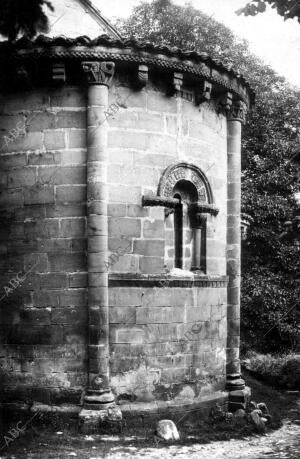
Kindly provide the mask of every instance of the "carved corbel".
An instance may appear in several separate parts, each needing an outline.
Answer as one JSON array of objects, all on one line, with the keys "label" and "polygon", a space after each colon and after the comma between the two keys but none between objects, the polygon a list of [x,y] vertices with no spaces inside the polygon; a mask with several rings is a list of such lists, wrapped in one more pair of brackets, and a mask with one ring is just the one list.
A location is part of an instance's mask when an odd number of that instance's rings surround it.
[{"label": "carved corbel", "polygon": [[168,92],[169,95],[175,95],[181,92],[181,90],[183,83],[183,74],[178,72],[174,72],[172,81],[169,89]]},{"label": "carved corbel", "polygon": [[148,66],[144,65],[139,65],[138,68],[138,87],[141,88],[145,87],[147,85],[148,79]]},{"label": "carved corbel", "polygon": [[222,97],[219,102],[219,104],[218,109],[219,113],[223,113],[226,117],[228,115],[232,107],[233,101],[233,95],[231,92],[227,91]]},{"label": "carved corbel", "polygon": [[247,107],[246,103],[241,100],[238,101],[233,103],[231,108],[228,114],[228,120],[231,121],[239,121],[243,123],[245,123],[247,111]]},{"label": "carved corbel", "polygon": [[22,85],[22,87],[26,87],[27,88],[31,86],[32,85],[31,76],[27,68],[23,65],[18,65],[16,69],[15,78],[16,78],[16,82],[18,85]]},{"label": "carved corbel", "polygon": [[183,75],[182,73],[174,72],[173,81],[173,85],[174,91],[181,91],[181,90],[183,83]]},{"label": "carved corbel", "polygon": [[57,63],[53,63],[52,72],[52,79],[54,83],[65,83],[66,81],[66,73],[65,64],[64,62],[61,62]]},{"label": "carved corbel", "polygon": [[202,86],[196,94],[196,104],[199,105],[210,100],[211,99],[212,87],[212,83],[205,80],[205,81],[202,82]]},{"label": "carved corbel", "polygon": [[82,62],[82,70],[86,73],[89,84],[94,85],[102,85],[109,86],[111,82],[114,75],[115,65],[113,62],[97,62],[91,61],[93,62]]}]

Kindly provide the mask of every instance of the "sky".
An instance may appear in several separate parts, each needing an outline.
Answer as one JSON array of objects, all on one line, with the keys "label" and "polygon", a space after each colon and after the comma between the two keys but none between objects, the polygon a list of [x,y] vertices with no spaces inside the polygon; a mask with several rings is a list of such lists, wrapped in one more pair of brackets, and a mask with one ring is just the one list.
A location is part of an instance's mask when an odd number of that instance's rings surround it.
[{"label": "sky", "polygon": [[[286,77],[291,83],[300,88],[300,23],[295,19],[286,21],[273,10],[269,6],[266,12],[255,17],[236,16],[235,11],[249,1],[247,0],[191,0],[190,2],[196,8],[212,16],[217,20],[232,29],[235,34],[249,41],[251,51],[260,57],[280,74]],[[133,7],[139,4],[141,0],[93,0],[93,2],[107,18],[118,17],[129,17]],[[175,4],[182,5],[186,4],[186,0],[174,0]]]}]

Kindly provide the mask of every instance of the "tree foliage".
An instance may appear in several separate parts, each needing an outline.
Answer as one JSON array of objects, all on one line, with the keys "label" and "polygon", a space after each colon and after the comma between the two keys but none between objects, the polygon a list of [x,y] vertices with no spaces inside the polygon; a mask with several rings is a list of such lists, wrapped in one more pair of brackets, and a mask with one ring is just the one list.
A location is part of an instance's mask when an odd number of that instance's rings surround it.
[{"label": "tree foliage", "polygon": [[0,0],[0,34],[9,39],[9,41],[13,41],[21,35],[32,39],[38,32],[48,32],[48,19],[42,7],[47,7],[52,11],[54,10],[50,1],[46,0]]},{"label": "tree foliage", "polygon": [[250,345],[255,345],[257,349],[270,350],[279,350],[284,346],[293,346],[299,332],[297,325],[300,291],[299,277],[300,271],[299,251],[292,241],[280,239],[283,223],[290,218],[295,208],[293,195],[299,186],[297,179],[297,171],[291,160],[300,143],[300,92],[292,87],[281,77],[250,52],[246,41],[238,39],[228,28],[189,5],[182,7],[175,5],[169,0],[154,0],[151,4],[143,2],[134,9],[132,14],[127,20],[118,20],[117,24],[123,35],[153,42],[159,44],[204,51],[227,64],[231,64],[242,72],[256,91],[256,105],[249,114],[242,141],[243,153],[242,194],[243,210],[255,219],[247,242],[244,248],[242,272],[242,330]]},{"label": "tree foliage", "polygon": [[266,5],[268,4],[277,10],[278,14],[284,17],[285,20],[290,19],[297,18],[300,23],[300,4],[299,0],[253,0],[248,3],[242,8],[235,12],[239,15],[243,14],[248,17],[249,15],[254,16],[265,11],[266,9]]}]

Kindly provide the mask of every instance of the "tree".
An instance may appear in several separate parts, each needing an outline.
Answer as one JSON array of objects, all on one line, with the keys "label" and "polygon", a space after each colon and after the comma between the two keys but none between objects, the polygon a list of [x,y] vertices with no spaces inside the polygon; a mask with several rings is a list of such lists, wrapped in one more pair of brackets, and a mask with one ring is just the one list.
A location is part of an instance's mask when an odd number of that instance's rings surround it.
[{"label": "tree", "polygon": [[248,15],[254,16],[266,10],[266,3],[277,9],[278,14],[284,17],[285,20],[290,19],[297,18],[300,23],[300,4],[299,0],[253,0],[245,5],[246,6],[236,11],[238,15],[244,14],[246,16],[250,16]]},{"label": "tree", "polygon": [[55,11],[50,1],[46,0],[0,0],[0,34],[6,37],[9,41],[13,42],[21,35],[32,38],[39,32],[48,32],[48,19],[43,9],[44,6],[48,8],[52,11]]},{"label": "tree", "polygon": [[123,35],[160,44],[207,52],[212,58],[220,59],[226,64],[231,64],[243,73],[256,92],[256,105],[249,114],[242,141],[243,153],[242,195],[243,211],[254,217],[254,223],[244,250],[242,262],[242,332],[249,344],[264,350],[281,350],[283,346],[292,347],[298,335],[297,322],[297,305],[300,294],[300,285],[294,279],[300,272],[299,253],[291,241],[280,239],[283,223],[289,219],[295,207],[293,195],[297,188],[297,171],[290,160],[299,147],[300,141],[300,92],[290,87],[286,81],[250,52],[246,41],[238,39],[228,28],[189,5],[182,7],[175,5],[169,0],[154,0],[151,4],[143,2],[134,9],[132,14],[127,20],[118,20],[117,24]]}]

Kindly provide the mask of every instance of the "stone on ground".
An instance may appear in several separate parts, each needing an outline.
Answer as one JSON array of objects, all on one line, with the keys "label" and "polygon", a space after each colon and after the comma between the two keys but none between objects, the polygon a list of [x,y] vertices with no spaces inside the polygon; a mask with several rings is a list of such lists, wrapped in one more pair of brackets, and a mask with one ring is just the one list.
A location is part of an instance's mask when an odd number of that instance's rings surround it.
[{"label": "stone on ground", "polygon": [[258,409],[262,411],[261,412],[265,415],[265,414],[269,414],[269,411],[265,403],[258,403],[257,406]]},{"label": "stone on ground", "polygon": [[234,417],[237,418],[245,418],[246,416],[246,411],[242,409],[238,409],[234,414]]},{"label": "stone on ground", "polygon": [[171,440],[179,440],[179,434],[177,428],[175,424],[172,420],[160,420],[157,424],[156,431],[156,435],[161,438],[168,441]]},{"label": "stone on ground", "polygon": [[265,430],[265,424],[260,416],[257,412],[257,410],[255,410],[251,412],[249,416],[251,421],[256,428],[257,431],[260,432],[264,432]]}]

